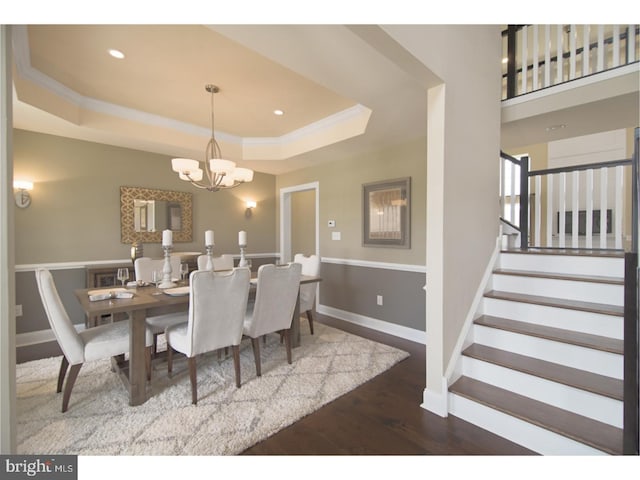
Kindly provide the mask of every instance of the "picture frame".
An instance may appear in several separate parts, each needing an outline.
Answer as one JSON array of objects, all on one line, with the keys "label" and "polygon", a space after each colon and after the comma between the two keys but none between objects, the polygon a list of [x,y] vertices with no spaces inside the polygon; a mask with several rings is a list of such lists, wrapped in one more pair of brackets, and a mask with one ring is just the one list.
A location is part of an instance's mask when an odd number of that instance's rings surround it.
[{"label": "picture frame", "polygon": [[379,247],[410,248],[410,217],[411,177],[381,181],[363,184],[362,189],[363,217],[363,246]]}]

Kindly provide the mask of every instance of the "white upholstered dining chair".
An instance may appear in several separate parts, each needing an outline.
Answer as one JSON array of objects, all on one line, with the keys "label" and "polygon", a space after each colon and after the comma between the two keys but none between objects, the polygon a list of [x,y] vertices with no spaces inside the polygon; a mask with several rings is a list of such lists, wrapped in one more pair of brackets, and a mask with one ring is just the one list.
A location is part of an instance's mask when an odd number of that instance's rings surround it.
[{"label": "white upholstered dining chair", "polygon": [[256,367],[256,375],[261,377],[261,369],[259,337],[274,332],[279,332],[283,333],[286,345],[287,359],[288,363],[292,364],[290,329],[297,300],[301,271],[301,263],[291,263],[287,265],[266,264],[259,267],[258,271],[255,301],[248,305],[244,323],[243,334],[251,338]]},{"label": "white upholstered dining chair", "polygon": [[[61,392],[69,364],[71,366],[65,385],[62,402],[62,412],[67,412],[71,392],[83,363],[129,353],[129,324],[130,320],[120,321],[90,328],[78,332],[71,321],[65,308],[61,301],[51,273],[46,269],[37,269],[36,274],[36,279],[41,300],[52,330],[63,354],[57,385],[57,393]],[[152,335],[147,330],[146,337],[146,347],[145,355],[147,372],[148,376],[150,371]]]},{"label": "white upholstered dining chair", "polygon": [[[136,259],[134,263],[135,279],[142,282],[151,283],[153,279],[152,275],[154,271],[160,272],[161,276],[162,274],[164,266],[164,259],[153,259],[149,257],[141,257]],[[172,278],[180,278],[180,256],[174,255],[169,257],[172,270]]]},{"label": "white upholstered dining chair", "polygon": [[[146,323],[148,330],[150,330],[153,336],[153,353],[157,354],[157,340],[159,335],[164,333],[165,329],[170,326],[179,324],[186,321],[185,315],[181,313],[170,313],[146,317]],[[135,260],[134,265],[136,280],[149,283],[153,281],[152,274],[153,271],[158,271],[162,273],[164,263],[164,259],[153,259],[149,257],[140,257]],[[180,256],[171,256],[170,260],[172,268],[172,277],[176,277],[180,275]]]},{"label": "white upholstered dining chair", "polygon": [[[312,283],[308,284],[300,285],[300,313],[304,312],[308,320],[311,335],[314,333],[313,324],[313,316],[314,312],[317,287],[317,283]],[[304,256],[306,255],[300,253],[294,255],[294,262],[302,264],[302,275],[311,276],[318,276],[320,269],[320,257],[317,255]]]},{"label": "white upholstered dining chair", "polygon": [[[229,254],[222,254],[221,256],[212,258],[213,262],[213,270],[217,271],[222,270],[230,270],[234,268],[234,259],[233,255]],[[208,262],[208,255],[201,255],[197,257],[198,270],[207,270]]]},{"label": "white upholstered dining chair", "polygon": [[241,386],[239,347],[242,337],[243,323],[247,305],[247,301],[250,284],[250,272],[248,268],[237,268],[218,272],[210,271],[193,271],[190,276],[190,295],[187,323],[168,327],[165,332],[168,352],[168,373],[172,372],[173,352],[175,350],[187,355],[192,394],[192,403],[197,405],[197,385],[196,356],[205,353],[227,347],[232,347],[237,388]]}]

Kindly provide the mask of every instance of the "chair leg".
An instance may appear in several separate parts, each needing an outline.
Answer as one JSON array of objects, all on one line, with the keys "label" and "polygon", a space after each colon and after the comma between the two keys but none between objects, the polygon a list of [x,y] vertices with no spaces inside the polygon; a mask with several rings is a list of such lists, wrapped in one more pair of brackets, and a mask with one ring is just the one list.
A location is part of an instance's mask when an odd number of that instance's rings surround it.
[{"label": "chair leg", "polygon": [[167,344],[167,362],[168,374],[170,375],[172,372],[172,370],[173,350],[169,344]]},{"label": "chair leg", "polygon": [[64,355],[63,355],[58,378],[57,388],[56,392],[59,393],[62,391],[63,384],[66,373],[69,365],[68,361]]},{"label": "chair leg", "polygon": [[190,378],[192,394],[192,404],[197,404],[197,382],[196,361],[196,357],[188,357],[188,362]]},{"label": "chair leg", "polygon": [[291,333],[290,329],[286,329],[285,331],[284,329],[284,336],[286,348],[287,358],[288,363],[291,364],[292,362],[291,340]]},{"label": "chair leg", "polygon": [[154,333],[153,336],[153,355],[155,356],[157,353],[157,339],[159,334],[158,333]]},{"label": "chair leg", "polygon": [[261,369],[260,352],[259,339],[257,338],[252,338],[252,344],[255,362],[256,368],[256,374],[259,378],[261,375]]},{"label": "chair leg", "polygon": [[305,312],[308,320],[311,335],[315,334],[314,333],[313,322],[313,312],[312,310],[308,310]]},{"label": "chair leg", "polygon": [[69,375],[67,378],[65,387],[63,395],[62,406],[62,411],[63,413],[67,411],[71,393],[72,390],[79,372],[83,364],[76,364],[72,365],[69,371]]},{"label": "chair leg", "polygon": [[234,364],[235,371],[236,383],[237,388],[240,388],[241,384],[241,379],[240,360],[239,345],[233,345],[232,348]]},{"label": "chair leg", "polygon": [[151,360],[153,347],[149,346],[150,347],[145,347],[145,367],[147,375],[147,381],[151,381],[152,370],[151,365]]}]

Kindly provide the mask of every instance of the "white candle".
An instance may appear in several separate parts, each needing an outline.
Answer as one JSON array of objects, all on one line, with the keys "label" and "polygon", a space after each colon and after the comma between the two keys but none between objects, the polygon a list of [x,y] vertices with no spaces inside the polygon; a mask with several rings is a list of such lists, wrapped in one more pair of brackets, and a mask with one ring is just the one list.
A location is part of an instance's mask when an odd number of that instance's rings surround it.
[{"label": "white candle", "polygon": [[168,247],[172,246],[172,231],[170,230],[164,230],[163,232],[162,239],[162,243],[163,247]]},{"label": "white candle", "polygon": [[214,245],[214,233],[212,230],[209,230],[205,231],[205,244],[206,246],[210,246]]},{"label": "white candle", "polygon": [[240,231],[238,235],[238,242],[240,246],[246,246],[247,244],[247,235],[246,231]]}]

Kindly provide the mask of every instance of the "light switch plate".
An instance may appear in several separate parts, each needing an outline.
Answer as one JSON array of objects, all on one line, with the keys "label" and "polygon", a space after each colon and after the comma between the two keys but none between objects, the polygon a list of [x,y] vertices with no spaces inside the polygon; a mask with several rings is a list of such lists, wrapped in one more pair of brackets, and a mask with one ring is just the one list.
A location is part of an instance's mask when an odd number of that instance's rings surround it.
[{"label": "light switch plate", "polygon": [[329,220],[328,223],[328,227],[332,227],[331,228],[336,226],[336,224],[335,220]]},{"label": "light switch plate", "polygon": [[341,233],[339,232],[332,232],[332,240],[341,240]]}]

